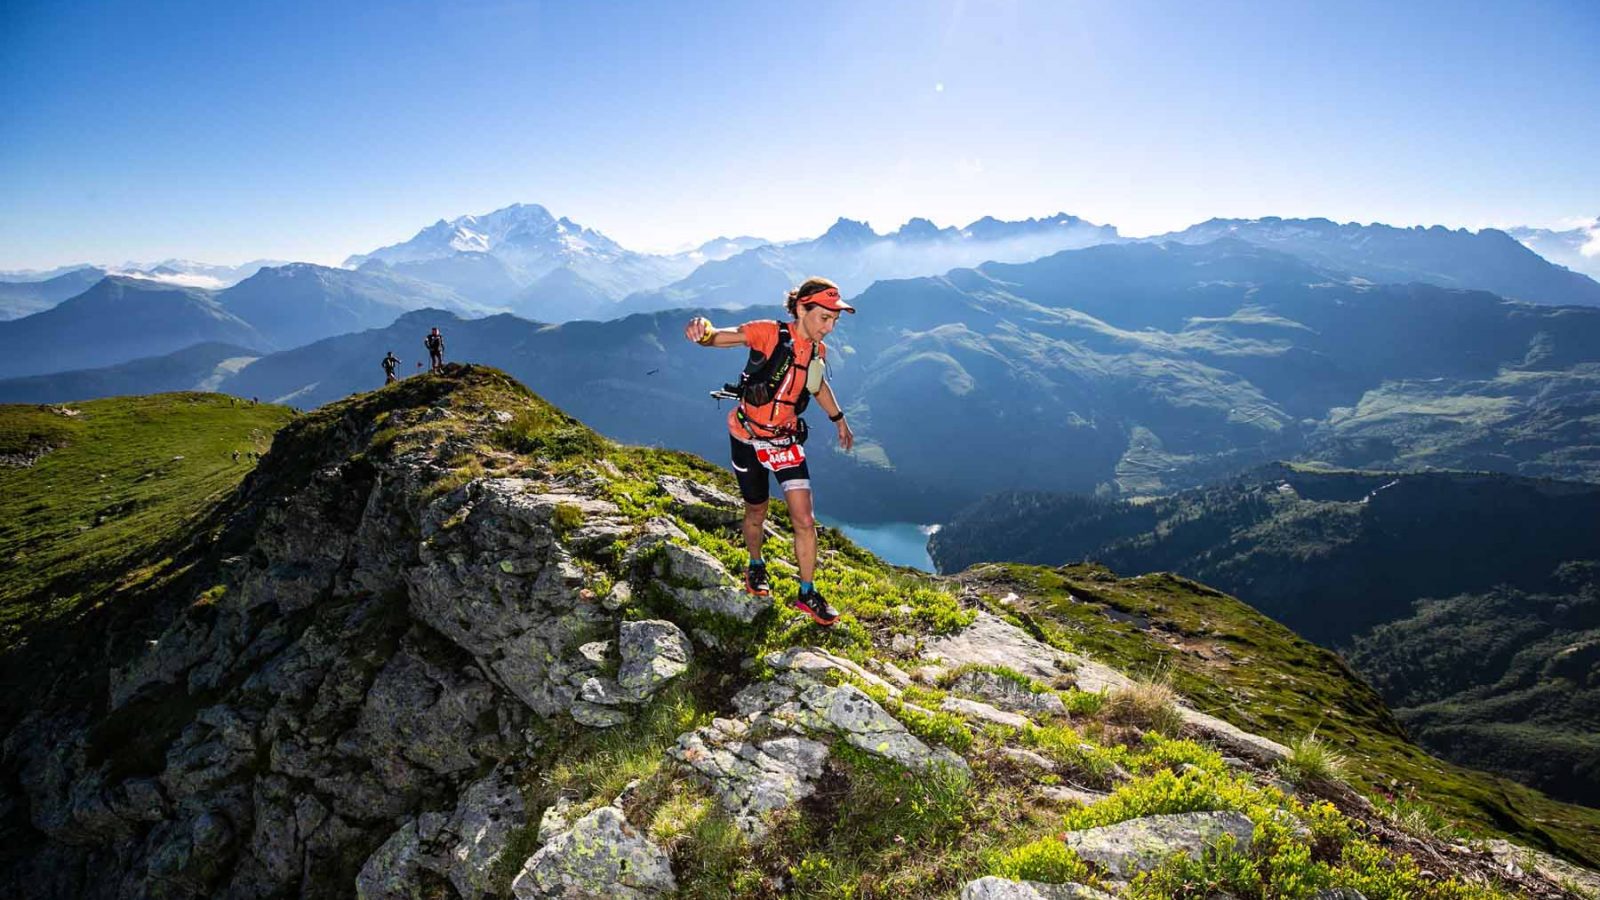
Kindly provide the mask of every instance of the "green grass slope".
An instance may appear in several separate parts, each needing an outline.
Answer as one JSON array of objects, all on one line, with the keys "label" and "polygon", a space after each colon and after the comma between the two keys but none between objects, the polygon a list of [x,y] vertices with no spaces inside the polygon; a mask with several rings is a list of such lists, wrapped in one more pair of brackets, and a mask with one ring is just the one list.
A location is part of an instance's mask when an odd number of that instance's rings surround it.
[{"label": "green grass slope", "polygon": [[1456,762],[1502,774],[1569,802],[1600,807],[1600,533],[1600,485],[1470,472],[1397,473],[1336,470],[1278,463],[1201,489],[1140,502],[1033,493],[1000,494],[972,507],[934,536],[929,549],[943,571],[987,560],[1056,564],[1092,558],[1123,574],[1173,571],[1233,594],[1315,642],[1340,650],[1375,688],[1423,746]]},{"label": "green grass slope", "polygon": [[1122,579],[1100,565],[1078,564],[1055,569],[1015,564],[992,564],[973,567],[958,578],[997,596],[1017,594],[1008,609],[1034,623],[1056,642],[1073,645],[1092,656],[1167,681],[1201,709],[1250,731],[1287,743],[1311,733],[1335,746],[1355,763],[1348,767],[1351,785],[1400,816],[1479,833],[1503,833],[1592,865],[1600,864],[1600,810],[1560,802],[1514,782],[1438,759],[1407,740],[1399,723],[1380,698],[1332,652],[1315,645],[1238,600],[1189,579],[1164,573]]},{"label": "green grass slope", "polygon": [[180,393],[104,399],[62,406],[0,405],[0,512],[0,652],[14,647],[33,625],[71,613],[88,602],[105,602],[140,579],[148,566],[170,556],[194,536],[186,530],[238,484],[255,465],[250,455],[267,451],[276,432],[294,415],[287,407],[253,404],[216,394]]}]

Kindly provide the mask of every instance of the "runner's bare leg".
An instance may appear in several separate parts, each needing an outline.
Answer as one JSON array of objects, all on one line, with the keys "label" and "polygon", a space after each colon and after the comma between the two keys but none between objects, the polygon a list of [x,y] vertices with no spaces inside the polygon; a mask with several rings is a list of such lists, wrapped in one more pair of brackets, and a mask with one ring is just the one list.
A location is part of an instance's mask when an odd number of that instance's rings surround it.
[{"label": "runner's bare leg", "polygon": [[812,581],[817,553],[817,541],[811,489],[796,489],[785,492],[785,498],[794,531],[794,541],[796,560],[800,581]]},{"label": "runner's bare leg", "polygon": [[747,548],[751,557],[760,558],[764,536],[763,528],[768,506],[767,501],[759,504],[746,504],[742,529]]}]

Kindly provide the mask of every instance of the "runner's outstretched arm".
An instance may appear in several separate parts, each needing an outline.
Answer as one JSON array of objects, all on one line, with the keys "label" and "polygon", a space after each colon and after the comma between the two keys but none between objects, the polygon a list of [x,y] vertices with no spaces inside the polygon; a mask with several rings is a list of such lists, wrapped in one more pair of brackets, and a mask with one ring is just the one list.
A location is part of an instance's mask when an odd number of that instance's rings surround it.
[{"label": "runner's outstretched arm", "polygon": [[721,348],[746,346],[742,325],[731,328],[715,328],[707,318],[697,317],[690,320],[685,329],[685,336],[689,341],[706,346]]}]

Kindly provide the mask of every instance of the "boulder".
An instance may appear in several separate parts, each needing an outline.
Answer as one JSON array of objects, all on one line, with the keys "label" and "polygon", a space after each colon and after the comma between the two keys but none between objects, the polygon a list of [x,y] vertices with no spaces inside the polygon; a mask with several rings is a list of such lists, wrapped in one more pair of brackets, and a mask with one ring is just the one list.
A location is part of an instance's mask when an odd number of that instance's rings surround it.
[{"label": "boulder", "polygon": [[492,874],[526,815],[522,793],[506,770],[498,768],[483,778],[469,785],[462,793],[448,827],[453,839],[447,849],[447,875],[459,895],[465,900],[477,900],[493,892]]},{"label": "boulder", "polygon": [[1078,667],[1078,657],[1038,641],[1022,630],[986,612],[979,612],[972,623],[956,634],[931,639],[925,643],[922,655],[926,659],[954,666],[962,663],[1003,666],[1048,683],[1057,677]]},{"label": "boulder", "polygon": [[954,697],[946,697],[941,704],[942,710],[970,719],[1020,729],[1025,728],[1031,724],[1030,720],[1020,714],[1004,711],[985,703]]},{"label": "boulder", "polygon": [[1061,698],[1052,691],[1033,691],[1011,679],[990,671],[974,670],[961,675],[950,686],[951,691],[976,697],[1003,710],[1029,715],[1066,715],[1066,710]]},{"label": "boulder", "polygon": [[656,575],[664,581],[663,588],[678,603],[691,610],[714,613],[748,623],[772,605],[771,596],[759,597],[747,594],[717,559],[701,548],[682,545],[668,541],[656,541],[662,550],[656,561]]},{"label": "boulder", "polygon": [[1057,767],[1053,761],[1035,752],[1017,748],[1003,747],[998,750],[999,754],[1026,768],[1036,769],[1045,773],[1050,773],[1055,771]]},{"label": "boulder", "polygon": [[1039,789],[1042,796],[1055,802],[1070,806],[1088,806],[1106,798],[1109,793],[1088,790],[1069,785],[1046,785]]},{"label": "boulder", "polygon": [[831,668],[885,691],[892,697],[899,697],[902,692],[898,687],[850,660],[830,653],[818,647],[791,647],[781,652],[768,653],[764,661],[774,668],[803,672],[817,677]]},{"label": "boulder", "polygon": [[575,721],[583,725],[596,728],[609,728],[631,720],[631,714],[623,710],[582,700],[574,700],[570,707],[570,713]]},{"label": "boulder", "polygon": [[741,522],[744,514],[742,502],[717,488],[687,479],[666,475],[657,477],[657,485],[670,497],[673,512],[701,527],[717,528],[731,526]]},{"label": "boulder", "polygon": [[993,876],[989,876],[969,883],[962,890],[959,900],[1114,900],[1112,895],[1081,884],[1070,883],[1056,884],[1028,881],[1013,881]]},{"label": "boulder", "polygon": [[507,772],[499,768],[465,787],[452,814],[427,812],[401,826],[367,859],[356,879],[356,894],[363,900],[420,896],[422,871],[447,877],[462,900],[478,900],[494,892],[492,873],[526,813],[521,794]]},{"label": "boulder", "polygon": [[558,834],[528,860],[512,884],[512,893],[519,900],[652,900],[672,893],[678,889],[666,854],[628,824],[620,810],[605,805],[578,820],[570,830]]},{"label": "boulder", "polygon": [[1066,833],[1064,842],[1083,859],[1099,865],[1117,880],[1128,880],[1140,872],[1152,870],[1174,854],[1182,853],[1197,861],[1206,849],[1231,836],[1236,850],[1243,852],[1249,850],[1254,828],[1250,819],[1240,813],[1224,811],[1220,812],[1197,812],[1150,816],[1101,827]]},{"label": "boulder", "polygon": [[960,900],[1044,900],[1043,896],[1027,884],[993,876],[987,876],[971,882],[964,886],[960,894]]},{"label": "boulder", "polygon": [[617,645],[622,661],[617,680],[623,698],[631,702],[643,702],[667,682],[687,670],[692,654],[689,639],[676,624],[664,620],[648,620],[622,623]]},{"label": "boulder", "polygon": [[742,721],[718,718],[711,725],[680,736],[678,745],[670,751],[672,756],[705,778],[720,803],[740,830],[754,839],[766,835],[770,813],[789,807],[813,793],[828,753],[827,744],[791,733],[751,740],[748,725]]}]

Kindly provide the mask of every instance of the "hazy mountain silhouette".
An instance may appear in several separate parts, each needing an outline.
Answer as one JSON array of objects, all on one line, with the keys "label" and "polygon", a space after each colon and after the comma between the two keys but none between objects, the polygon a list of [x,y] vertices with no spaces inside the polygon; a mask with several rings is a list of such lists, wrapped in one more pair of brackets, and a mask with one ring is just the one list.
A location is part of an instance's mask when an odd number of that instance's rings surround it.
[{"label": "hazy mountain silhouette", "polygon": [[46,311],[0,324],[0,344],[8,349],[0,358],[0,378],[102,367],[145,357],[163,355],[201,342],[218,341],[257,349],[272,347],[271,342],[250,324],[229,312],[210,291],[109,275],[84,292]]},{"label": "hazy mountain silhouette", "polygon": [[215,391],[226,377],[260,356],[262,352],[224,343],[208,342],[194,345],[164,356],[139,359],[108,367],[0,380],[0,403],[55,403],[105,397],[178,391]]},{"label": "hazy mountain silhouette", "polygon": [[99,268],[84,266],[42,280],[0,280],[0,320],[15,319],[46,310],[88,289],[106,275],[105,271]]},{"label": "hazy mountain silhouette", "polygon": [[1268,217],[1257,219],[1212,219],[1186,229],[1148,239],[1155,242],[1208,243],[1226,235],[1298,256],[1312,263],[1382,283],[1423,282],[1442,286],[1486,290],[1507,298],[1539,303],[1600,306],[1600,285],[1590,277],[1551,263],[1503,231],[1489,228],[1474,232],[1440,226],[1401,228],[1380,224],[1335,223],[1326,219],[1287,219]]}]

